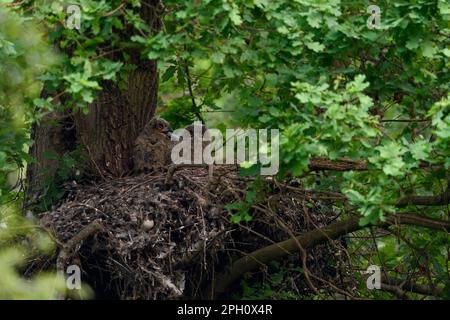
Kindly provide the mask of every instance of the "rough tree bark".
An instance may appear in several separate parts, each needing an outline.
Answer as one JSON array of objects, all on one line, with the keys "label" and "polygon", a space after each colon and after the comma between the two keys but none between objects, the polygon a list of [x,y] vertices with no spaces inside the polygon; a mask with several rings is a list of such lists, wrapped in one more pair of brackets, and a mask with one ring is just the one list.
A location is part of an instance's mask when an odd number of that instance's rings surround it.
[{"label": "rough tree bark", "polygon": [[27,189],[28,197],[30,200],[35,192],[42,189],[45,181],[45,177],[53,176],[55,174],[58,163],[58,157],[62,156],[64,152],[68,150],[68,146],[65,142],[65,130],[63,122],[64,114],[54,112],[47,115],[41,120],[39,125],[35,124],[33,125],[31,138],[34,142],[29,151],[29,155],[34,159],[34,163],[29,163],[27,167]]},{"label": "rough tree bark", "polygon": [[133,143],[148,121],[153,117],[156,107],[157,99],[158,77],[155,61],[140,62],[139,68],[129,74],[128,86],[127,90],[121,92],[117,86],[112,84],[107,84],[97,97],[96,101],[89,106],[89,113],[85,115],[78,113],[74,114],[75,125],[77,133],[77,141],[84,145],[90,161],[88,165],[91,171],[102,176],[108,175],[118,177],[128,173],[131,167],[132,151]]}]

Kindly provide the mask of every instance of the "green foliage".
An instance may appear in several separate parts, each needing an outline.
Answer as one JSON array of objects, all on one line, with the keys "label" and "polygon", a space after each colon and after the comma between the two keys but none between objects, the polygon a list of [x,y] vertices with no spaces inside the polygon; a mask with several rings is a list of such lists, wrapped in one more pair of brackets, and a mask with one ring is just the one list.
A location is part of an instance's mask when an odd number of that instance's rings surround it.
[{"label": "green foliage", "polygon": [[[373,223],[392,210],[392,201],[400,196],[403,190],[410,190],[409,181],[416,181],[422,173],[418,170],[423,161],[434,164],[449,164],[448,119],[449,59],[446,44],[448,33],[449,5],[444,1],[385,1],[378,4],[382,11],[382,30],[367,29],[367,2],[329,1],[218,1],[180,3],[167,1],[165,5],[176,13],[165,17],[165,30],[156,36],[147,39],[139,37],[139,42],[146,45],[148,57],[160,59],[166,80],[172,76],[176,81],[175,88],[180,86],[179,78],[186,78],[179,65],[187,65],[196,70],[192,80],[196,89],[196,100],[204,112],[217,110],[217,101],[231,94],[235,111],[233,115],[241,125],[281,129],[281,157],[283,172],[299,176],[307,171],[309,160],[316,156],[326,156],[332,159],[343,157],[368,160],[371,172],[346,174],[340,187],[364,217],[362,224]],[[432,126],[422,127],[419,122],[383,124],[382,119],[432,119]],[[443,177],[432,175],[427,178],[437,183]],[[438,139],[428,142],[432,133]]]},{"label": "green foliage", "polygon": [[254,203],[254,201],[256,196],[256,192],[254,191],[247,191],[245,197],[243,201],[226,205],[225,208],[230,211],[236,212],[232,214],[231,218],[231,222],[237,224],[241,222],[248,222],[252,220],[252,216],[250,214],[251,208]]},{"label": "green foliage", "polygon": [[[396,201],[405,194],[439,194],[446,189],[450,162],[449,55],[448,47],[450,6],[446,0],[380,1],[376,3],[381,9],[381,29],[371,29],[367,27],[369,1],[311,1],[307,0],[289,1],[242,0],[226,1],[215,0],[184,2],[164,1],[170,13],[165,19],[165,29],[155,37],[138,39],[145,46],[147,57],[158,59],[164,78],[163,92],[178,92],[186,96],[188,91],[185,65],[189,66],[196,105],[201,106],[202,114],[214,124],[228,123],[255,128],[279,128],[281,132],[280,147],[281,176],[301,176],[305,187],[317,188],[316,179],[309,174],[308,165],[312,157],[327,157],[332,160],[342,157],[367,161],[369,170],[321,175],[321,187],[344,193],[349,200],[349,204],[336,203],[340,210],[360,212],[362,225],[372,224],[384,219],[385,215],[398,210],[395,206]],[[432,255],[436,262],[428,265],[431,274],[444,283],[448,283],[441,270],[448,272],[448,262],[442,261],[442,252],[448,249],[448,240],[433,242],[430,231],[416,232],[405,227],[408,239],[421,242],[421,247]],[[448,220],[446,207],[422,208],[407,207],[408,212],[418,210],[422,215]],[[250,220],[250,204],[244,201],[228,207],[235,210],[233,221]],[[414,268],[409,251],[399,251],[392,254],[408,268]],[[223,112],[224,116],[217,116],[217,111]]]},{"label": "green foliage", "polygon": [[[447,134],[448,128],[448,50],[445,46],[448,29],[448,5],[443,1],[405,3],[398,1],[387,1],[382,4],[382,31],[368,29],[366,25],[366,2],[326,1],[281,1],[274,3],[263,1],[236,1],[230,2],[209,1],[201,3],[175,4],[177,13],[166,18],[166,30],[156,37],[140,41],[148,46],[150,56],[164,60],[169,75],[175,74],[180,60],[192,63],[200,61],[204,71],[212,79],[206,83],[199,77],[197,82],[200,104],[215,109],[212,102],[227,94],[233,94],[237,110],[236,114],[244,124],[279,128],[283,130],[281,145],[285,170],[299,176],[306,170],[310,158],[314,156],[327,156],[332,159],[343,156],[358,159],[367,159],[373,167],[381,170],[370,174],[371,182],[368,187],[367,175],[349,175],[343,188],[352,194],[363,192],[363,202],[379,209],[361,210],[368,222],[378,220],[392,199],[398,196],[403,186],[392,186],[392,179],[404,177],[419,167],[421,161],[439,163],[448,162]],[[433,127],[422,130],[419,135],[412,136],[410,126],[417,130],[418,124],[381,126],[380,118],[410,118],[411,114],[417,119],[426,119],[434,114]],[[438,139],[431,143],[427,142],[434,128],[439,129]]]},{"label": "green foliage", "polygon": [[[123,10],[119,10],[122,6],[122,1],[95,1],[91,0],[71,1],[58,0],[52,1],[31,0],[22,2],[18,9],[27,12],[31,12],[34,19],[45,24],[49,31],[48,37],[59,49],[67,54],[61,56],[61,62],[58,68],[53,68],[44,76],[48,98],[41,98],[34,101],[35,105],[44,110],[48,110],[68,108],[87,112],[87,104],[93,102],[96,95],[103,87],[106,81],[116,81],[120,86],[127,77],[129,71],[135,67],[133,59],[127,49],[140,47],[133,39],[126,39],[125,35],[133,28],[143,34],[150,34],[150,29],[143,21],[138,13],[141,8],[140,0],[127,1],[127,7]],[[68,27],[68,21],[71,16],[67,11],[68,4],[79,6],[82,12],[80,30]],[[60,97],[64,104],[56,103],[54,96]],[[115,53],[117,59],[108,58],[108,53]]]},{"label": "green foliage", "polygon": [[162,117],[168,121],[175,128],[182,128],[188,125],[193,123],[196,119],[196,115],[190,106],[191,106],[191,101],[189,97],[185,96],[179,98],[171,99],[162,107],[159,108],[159,113],[160,111]]},{"label": "green foliage", "polygon": [[48,235],[37,229],[35,225],[26,220],[20,216],[14,207],[3,205],[0,208],[0,271],[2,275],[0,278],[0,299],[55,299],[61,294],[65,292],[65,284],[63,279],[57,277],[51,273],[41,273],[32,279],[24,279],[19,272],[20,268],[25,264],[28,257],[39,254],[49,254],[53,248],[53,242]]},{"label": "green foliage", "polygon": [[43,155],[49,159],[56,160],[58,163],[58,167],[55,173],[50,175],[43,171],[45,178],[44,184],[46,186],[41,195],[38,203],[35,209],[36,212],[44,212],[50,209],[52,205],[62,198],[65,192],[61,189],[61,185],[65,182],[69,181],[76,182],[81,182],[83,179],[83,170],[82,163],[86,163],[82,145],[78,145],[75,150],[68,152],[61,156],[51,153]]},{"label": "green foliage", "polygon": [[[300,177],[305,188],[319,187],[307,168],[313,157],[327,157],[332,160],[342,157],[366,161],[370,170],[322,175],[320,187],[344,193],[350,201],[336,204],[342,212],[358,211],[363,225],[376,223],[395,210],[396,199],[406,194],[438,194],[446,188],[450,163],[449,29],[450,5],[446,0],[386,0],[376,2],[381,9],[381,29],[369,29],[367,25],[369,1],[321,0],[250,0],[164,1],[167,12],[161,32],[155,35],[142,20],[140,1],[81,0],[73,2],[81,7],[82,21],[80,30],[66,28],[66,1],[37,1],[20,1],[17,11],[44,24],[48,31],[48,40],[65,53],[59,64],[43,74],[51,55],[38,39],[38,33],[28,29],[25,19],[0,11],[0,79],[12,79],[0,83],[0,203],[15,198],[9,176],[27,159],[24,147],[27,141],[26,129],[32,120],[38,120],[48,111],[58,108],[87,111],[87,106],[110,80],[122,88],[130,70],[135,67],[131,50],[140,52],[142,58],[157,59],[161,75],[160,111],[176,127],[186,125],[196,118],[204,118],[221,128],[235,123],[243,127],[280,129],[281,177]],[[442,253],[448,250],[448,239],[431,232],[405,228],[408,239],[431,257],[428,265],[433,278],[444,282],[449,266]],[[420,267],[416,259],[410,259],[412,249],[396,250],[389,239],[379,251],[387,267],[394,268],[400,262],[412,270]],[[228,205],[235,223],[251,220],[251,208],[258,200],[259,188],[249,189],[244,202]],[[409,209],[429,217],[449,219],[445,207]],[[34,80],[40,73],[49,97],[37,98],[42,85]],[[69,156],[60,178],[69,177],[71,161]],[[59,197],[57,190],[48,194],[49,204]],[[363,265],[379,257],[358,261]]]},{"label": "green foliage", "polygon": [[257,179],[248,185],[248,189],[245,193],[245,197],[242,201],[231,203],[224,207],[231,213],[231,222],[237,224],[244,222],[248,222],[252,220],[251,212],[253,211],[253,206],[258,204],[264,197],[266,190],[267,186],[263,183],[261,179]]},{"label": "green foliage", "polygon": [[246,278],[241,281],[242,296],[241,299],[246,300],[294,300],[299,299],[298,293],[290,290],[286,290],[285,285],[285,281],[294,274],[303,272],[302,268],[286,268],[273,261],[269,267],[270,271],[268,278],[261,282],[250,281],[251,279]]},{"label": "green foliage", "polygon": [[42,39],[42,33],[35,25],[13,13],[0,8],[0,58],[2,62],[0,66],[0,275],[0,299],[53,299],[65,291],[65,285],[63,280],[50,273],[42,273],[32,279],[24,279],[20,274],[19,270],[30,256],[38,254],[46,254],[52,249],[53,243],[47,235],[37,229],[35,225],[20,216],[15,203],[10,202],[15,199],[20,199],[21,194],[19,186],[13,180],[23,168],[25,160],[29,160],[25,150],[29,140],[27,131],[32,117],[28,103],[39,95],[42,85],[37,79],[52,63],[52,52]]},{"label": "green foliage", "polygon": [[66,282],[64,278],[50,271],[37,273],[33,278],[23,278],[22,272],[31,258],[39,256],[41,257],[52,255],[55,248],[55,243],[49,234],[37,226],[32,220],[23,217],[19,211],[12,205],[0,205],[0,271],[2,276],[0,278],[0,300],[10,299],[17,300],[43,300],[58,299],[59,297],[66,296],[75,299],[87,299],[93,296],[92,290],[87,286],[83,284],[80,290],[67,290],[66,286]]},{"label": "green foliage", "polygon": [[2,62],[0,66],[0,204],[11,201],[16,195],[13,189],[15,182],[12,181],[17,170],[24,167],[24,162],[28,159],[25,148],[28,141],[27,130],[31,116],[28,103],[39,95],[42,84],[36,80],[52,63],[52,53],[41,39],[43,32],[26,20],[13,13],[0,8],[0,58]]}]

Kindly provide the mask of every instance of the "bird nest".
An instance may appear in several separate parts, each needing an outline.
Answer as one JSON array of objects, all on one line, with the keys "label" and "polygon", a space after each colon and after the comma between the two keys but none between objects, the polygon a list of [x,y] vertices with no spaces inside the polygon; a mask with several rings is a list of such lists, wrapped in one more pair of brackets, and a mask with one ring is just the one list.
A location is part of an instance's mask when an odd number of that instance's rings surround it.
[{"label": "bird nest", "polygon": [[[335,218],[335,213],[326,205],[295,185],[281,185],[273,181],[264,182],[257,201],[245,202],[251,180],[239,177],[235,167],[222,166],[215,169],[214,178],[210,178],[206,169],[199,167],[185,167],[165,169],[146,174],[73,187],[63,202],[42,216],[41,225],[52,232],[60,245],[58,252],[52,260],[61,272],[74,263],[82,269],[82,280],[93,288],[97,298],[120,299],[167,299],[206,298],[217,273],[223,272],[235,259],[260,248],[327,224]],[[248,275],[244,285],[238,286],[229,291],[242,295],[241,288],[251,286],[252,281],[260,284],[268,281],[282,291],[302,295],[310,293],[301,272],[306,267],[314,274],[332,281],[335,276],[329,269],[329,260],[335,260],[329,243],[309,250],[306,261],[299,255],[293,255],[274,266],[262,266],[260,270]],[[231,223],[232,209],[225,207],[231,203],[245,203],[252,217],[249,222]],[[284,270],[286,276],[275,283],[268,275],[272,269]],[[227,298],[235,297],[230,293]]]}]

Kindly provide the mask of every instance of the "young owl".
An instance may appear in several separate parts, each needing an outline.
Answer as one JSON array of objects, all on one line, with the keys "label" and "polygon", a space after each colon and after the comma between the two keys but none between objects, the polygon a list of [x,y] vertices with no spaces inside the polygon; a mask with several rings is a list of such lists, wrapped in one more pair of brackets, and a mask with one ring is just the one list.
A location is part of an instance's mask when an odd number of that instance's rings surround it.
[{"label": "young owl", "polygon": [[163,119],[159,118],[153,118],[147,125],[137,139],[136,138],[133,155],[134,170],[138,172],[149,171],[169,165],[171,161],[170,155],[173,144],[171,140],[171,129],[169,123]]}]

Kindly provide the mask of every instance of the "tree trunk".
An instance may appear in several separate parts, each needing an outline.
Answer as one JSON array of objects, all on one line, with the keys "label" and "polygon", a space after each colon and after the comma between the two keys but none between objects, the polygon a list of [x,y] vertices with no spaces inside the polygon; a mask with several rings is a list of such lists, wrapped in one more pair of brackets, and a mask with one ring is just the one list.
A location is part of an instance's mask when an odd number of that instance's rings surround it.
[{"label": "tree trunk", "polygon": [[89,113],[85,115],[79,112],[74,115],[75,125],[77,132],[77,140],[85,147],[90,163],[88,164],[90,171],[103,177],[108,176],[119,177],[128,173],[132,166],[132,148],[135,140],[144,127],[153,116],[156,108],[157,101],[158,75],[155,62],[149,61],[131,73],[129,77],[127,90],[122,92],[113,84],[106,85],[93,104],[89,105]]},{"label": "tree trunk", "polygon": [[[129,75],[126,89],[120,89],[114,82],[106,82],[101,84],[103,89],[97,96],[95,101],[88,106],[89,112],[86,116],[80,112],[63,115],[56,113],[49,115],[38,125],[34,126],[32,136],[34,143],[30,150],[30,154],[36,161],[28,165],[27,178],[27,199],[32,194],[41,193],[46,178],[55,174],[59,162],[55,159],[47,159],[46,154],[52,153],[60,157],[66,152],[73,150],[75,145],[82,144],[87,156],[87,163],[81,165],[93,175],[99,177],[119,177],[129,173],[132,167],[131,158],[132,149],[135,140],[146,124],[154,115],[157,103],[158,77],[156,62],[141,59],[139,51],[126,50],[131,57],[131,61],[136,67]],[[142,0],[141,16],[154,32],[159,31],[161,26],[162,3],[158,0]],[[65,125],[61,119],[70,119],[74,143],[67,144]],[[128,38],[133,34],[128,30],[122,35]],[[110,59],[118,61],[118,56],[111,54]]]},{"label": "tree trunk", "polygon": [[33,162],[27,164],[27,188],[26,192],[27,202],[34,202],[44,187],[47,179],[54,176],[58,167],[59,159],[69,149],[68,145],[69,141],[67,136],[64,123],[65,117],[63,113],[53,112],[44,117],[39,124],[34,124],[32,128],[32,135],[31,137],[34,142],[29,151],[29,155],[33,158]]}]

